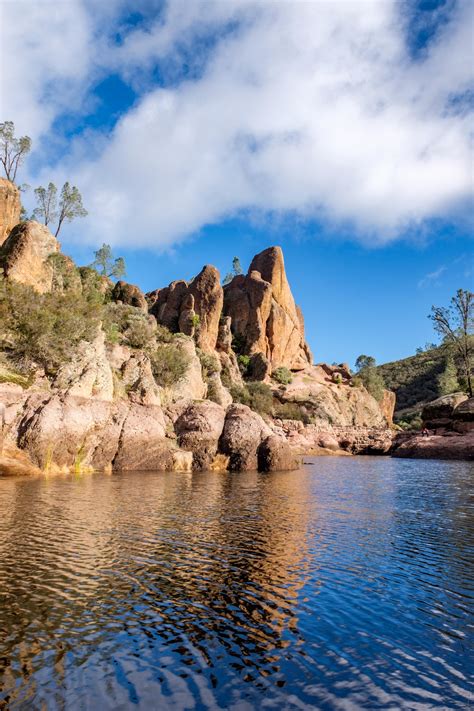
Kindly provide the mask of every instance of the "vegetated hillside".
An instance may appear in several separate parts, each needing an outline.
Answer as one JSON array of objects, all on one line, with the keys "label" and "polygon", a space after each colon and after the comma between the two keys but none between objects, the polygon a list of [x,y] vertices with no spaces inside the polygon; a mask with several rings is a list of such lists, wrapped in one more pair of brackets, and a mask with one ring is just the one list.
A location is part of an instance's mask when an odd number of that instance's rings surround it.
[{"label": "vegetated hillside", "polygon": [[442,394],[439,387],[438,379],[445,369],[446,365],[446,360],[452,353],[452,346],[443,345],[441,346],[401,360],[387,363],[377,367],[378,372],[382,375],[386,387],[396,393],[397,400],[396,405],[396,413],[408,409],[415,409],[425,403],[435,399]]}]

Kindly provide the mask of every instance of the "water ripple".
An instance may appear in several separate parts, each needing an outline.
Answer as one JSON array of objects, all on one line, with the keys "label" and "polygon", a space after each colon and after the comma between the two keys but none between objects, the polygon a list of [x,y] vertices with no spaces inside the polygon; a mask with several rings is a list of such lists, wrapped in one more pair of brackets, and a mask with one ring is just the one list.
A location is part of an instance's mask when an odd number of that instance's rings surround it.
[{"label": "water ripple", "polygon": [[472,677],[474,624],[474,535],[473,468],[470,464],[363,458],[320,458],[296,473],[264,475],[180,474],[146,473],[0,481],[0,709],[161,709],[229,709],[237,711],[263,709],[465,709],[474,704]]}]

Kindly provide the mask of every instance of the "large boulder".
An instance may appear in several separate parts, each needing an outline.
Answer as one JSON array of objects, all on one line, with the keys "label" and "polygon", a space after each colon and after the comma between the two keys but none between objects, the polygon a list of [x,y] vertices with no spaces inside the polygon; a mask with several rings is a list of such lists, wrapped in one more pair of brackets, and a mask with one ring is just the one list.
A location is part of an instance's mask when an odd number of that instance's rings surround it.
[{"label": "large boulder", "polygon": [[392,456],[402,458],[439,459],[454,460],[461,460],[470,461],[474,460],[474,430],[466,433],[447,432],[449,433],[426,436],[420,434],[409,436],[401,435],[395,440],[392,452]]},{"label": "large boulder", "polygon": [[437,429],[450,427],[453,413],[456,408],[468,398],[467,394],[460,392],[455,393],[443,396],[425,405],[422,411],[422,418],[424,426],[430,429]]},{"label": "large boulder", "polygon": [[263,440],[273,433],[260,416],[245,405],[233,404],[228,408],[224,426],[219,446],[220,451],[229,457],[229,470],[234,471],[250,471],[258,469],[258,450]]},{"label": "large boulder", "polygon": [[295,303],[287,280],[282,252],[279,247],[272,247],[255,256],[249,268],[247,276],[236,276],[224,290],[224,313],[231,318],[233,332],[241,343],[241,347],[246,354],[262,353],[269,362],[272,370],[282,366],[297,370],[303,369],[312,363],[312,357],[304,337],[304,325],[302,313]]},{"label": "large boulder", "polygon": [[77,349],[76,357],[71,361],[63,365],[58,372],[55,381],[55,386],[72,396],[98,399],[111,402],[114,396],[114,385],[112,369],[107,357],[104,332],[100,330],[93,342],[81,342]]},{"label": "large boulder", "polygon": [[472,397],[462,402],[457,406],[455,408],[452,415],[453,429],[458,432],[465,433],[474,430],[474,397]]},{"label": "large boulder", "polygon": [[199,324],[197,336],[197,342],[199,347],[206,352],[211,352],[215,350],[218,338],[219,330],[219,323],[223,306],[223,290],[220,281],[220,275],[218,270],[214,266],[206,265],[189,285],[189,293],[193,295],[194,299],[194,309],[199,319]]},{"label": "large boulder", "polygon": [[204,401],[191,404],[178,418],[175,423],[175,428],[180,448],[193,452],[193,470],[209,470],[217,453],[219,440],[222,433],[226,414],[224,408],[212,402]]},{"label": "large boulder", "polygon": [[0,246],[4,243],[14,226],[19,223],[21,210],[20,191],[12,182],[4,178],[0,178]]},{"label": "large boulder", "polygon": [[293,453],[288,444],[284,439],[275,435],[270,435],[262,441],[259,447],[257,456],[258,460],[258,470],[263,472],[280,471],[289,471],[299,468],[299,462]]},{"label": "large boulder", "polygon": [[19,224],[13,229],[0,249],[0,265],[4,270],[5,275],[12,280],[33,287],[39,294],[51,291],[53,283],[53,267],[48,257],[59,252],[60,247],[59,243],[46,227],[35,221],[29,221]]},{"label": "large boulder", "polygon": [[148,307],[147,301],[143,293],[140,288],[132,284],[119,280],[114,286],[112,290],[112,300],[116,302],[120,302],[126,305],[132,306],[147,311]]}]

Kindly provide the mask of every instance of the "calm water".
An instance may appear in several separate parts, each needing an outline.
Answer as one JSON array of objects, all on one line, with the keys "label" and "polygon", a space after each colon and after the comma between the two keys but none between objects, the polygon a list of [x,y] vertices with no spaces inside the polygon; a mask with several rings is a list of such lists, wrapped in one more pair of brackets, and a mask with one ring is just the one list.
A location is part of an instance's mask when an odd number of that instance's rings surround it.
[{"label": "calm water", "polygon": [[471,464],[364,458],[319,458],[295,474],[257,475],[131,473],[36,480],[0,480],[0,709],[91,709],[240,709],[465,709],[474,706],[473,659],[474,561],[474,471]]}]

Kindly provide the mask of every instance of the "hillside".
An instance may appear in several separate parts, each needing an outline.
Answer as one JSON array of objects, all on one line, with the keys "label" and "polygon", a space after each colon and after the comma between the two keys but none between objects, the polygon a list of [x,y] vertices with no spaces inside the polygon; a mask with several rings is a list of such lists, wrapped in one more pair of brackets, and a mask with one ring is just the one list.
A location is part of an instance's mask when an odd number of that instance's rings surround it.
[{"label": "hillside", "polygon": [[420,409],[423,404],[433,400],[441,395],[438,380],[439,375],[444,371],[447,359],[452,351],[452,346],[441,346],[407,358],[377,366],[377,370],[384,380],[386,387],[396,393],[396,414],[408,409]]}]

